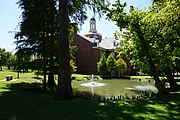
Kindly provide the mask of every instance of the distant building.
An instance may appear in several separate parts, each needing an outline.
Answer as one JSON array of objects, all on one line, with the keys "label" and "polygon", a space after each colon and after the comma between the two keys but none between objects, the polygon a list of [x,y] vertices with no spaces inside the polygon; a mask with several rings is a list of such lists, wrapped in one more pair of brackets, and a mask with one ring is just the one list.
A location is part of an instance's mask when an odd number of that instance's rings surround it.
[{"label": "distant building", "polygon": [[[102,39],[102,35],[97,32],[96,27],[96,22],[95,18],[91,18],[90,21],[90,28],[89,33],[82,36],[83,35],[75,34],[73,36],[73,40],[72,44],[76,46],[77,46],[78,50],[77,51],[76,57],[77,73],[86,74],[99,74],[99,72],[97,70],[97,62],[99,61],[102,54],[105,53],[106,57],[110,54],[111,54],[115,55],[114,51],[118,45],[118,43],[119,41],[112,38],[106,38]],[[130,71],[131,68],[128,67],[128,71]],[[132,74],[130,73],[128,72],[128,74]]]}]

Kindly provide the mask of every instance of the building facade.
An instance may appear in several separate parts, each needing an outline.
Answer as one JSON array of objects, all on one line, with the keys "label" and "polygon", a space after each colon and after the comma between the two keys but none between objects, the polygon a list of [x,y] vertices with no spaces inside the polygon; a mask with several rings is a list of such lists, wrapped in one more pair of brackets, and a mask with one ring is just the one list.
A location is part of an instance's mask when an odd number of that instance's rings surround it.
[{"label": "building facade", "polygon": [[[100,59],[101,55],[105,53],[106,57],[110,54],[111,54],[115,55],[114,51],[118,45],[118,43],[121,39],[118,41],[112,38],[106,38],[102,39],[102,35],[97,32],[96,27],[96,22],[95,18],[91,18],[90,21],[90,28],[89,33],[84,35],[74,34],[73,36],[73,40],[72,45],[77,46],[76,60],[77,72],[77,73],[84,74],[100,74],[97,69],[97,63]],[[127,73],[130,74],[131,69],[129,66],[128,69]],[[127,64],[128,66],[130,65],[128,64]]]}]

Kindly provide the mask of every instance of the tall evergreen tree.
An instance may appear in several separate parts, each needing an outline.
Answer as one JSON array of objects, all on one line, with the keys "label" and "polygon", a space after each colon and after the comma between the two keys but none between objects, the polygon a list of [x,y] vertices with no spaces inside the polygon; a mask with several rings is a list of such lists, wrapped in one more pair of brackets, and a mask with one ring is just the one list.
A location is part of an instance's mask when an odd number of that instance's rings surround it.
[{"label": "tall evergreen tree", "polygon": [[[59,58],[58,63],[59,67],[58,88],[57,93],[56,95],[56,99],[70,99],[72,98],[70,74],[68,71],[70,71],[69,43],[70,39],[70,34],[72,31],[71,26],[73,26],[77,23],[82,24],[87,17],[86,10],[93,7],[93,11],[98,11],[100,15],[103,13],[99,10],[106,8],[105,0],[96,1],[92,0],[93,1],[80,0],[76,1],[76,0],[59,1],[53,0],[47,0],[43,1],[39,0],[19,0],[18,4],[22,10],[23,8],[22,17],[22,21],[20,24],[20,32],[16,33],[15,37],[17,38],[17,42],[18,48],[28,48],[31,53],[37,55],[42,56],[43,60],[44,82],[44,91],[46,91],[46,71],[48,67],[49,73],[49,80],[53,80],[53,64],[54,58]],[[51,81],[47,83],[49,83],[53,86],[55,82]],[[66,81],[62,80],[62,78],[68,79]],[[60,92],[58,91],[59,89],[63,90]],[[59,3],[59,9],[57,6]],[[65,17],[66,18],[62,18],[62,16]],[[59,40],[57,39],[59,35]],[[63,84],[59,83],[63,82]],[[66,63],[63,65],[61,64]]]},{"label": "tall evergreen tree", "polygon": [[125,72],[127,69],[127,65],[125,61],[121,58],[119,57],[117,61],[116,62],[116,70],[121,72]]},{"label": "tall evergreen tree", "polygon": [[22,21],[20,24],[20,32],[16,33],[15,38],[17,38],[17,41],[16,41],[18,49],[27,50],[32,54],[40,56],[42,56],[43,60],[43,64],[44,82],[44,91],[46,91],[46,78],[47,64],[48,66],[49,76],[51,76],[48,80],[49,86],[53,86],[54,80],[52,76],[53,76],[53,59],[55,55],[55,50],[57,43],[56,45],[58,31],[57,30],[58,26],[57,25],[57,15],[58,17],[56,6],[56,1],[54,0],[46,0],[42,2],[41,0],[18,0],[20,1],[18,3],[22,10],[23,8],[22,17]]},{"label": "tall evergreen tree", "polygon": [[107,71],[110,72],[115,72],[116,70],[116,60],[111,53],[108,57],[106,62],[107,66]]},{"label": "tall evergreen tree", "polygon": [[106,58],[104,54],[103,53],[98,63],[97,64],[97,68],[100,73],[104,73],[108,71],[107,70]]},{"label": "tall evergreen tree", "polygon": [[59,15],[60,27],[59,32],[60,30],[59,39],[59,67],[58,82],[58,86],[56,91],[55,98],[57,100],[65,100],[72,99],[73,96],[71,82],[71,73],[70,62],[69,45],[68,34],[69,36],[68,24],[74,21],[81,24],[86,18],[86,13],[87,7],[92,8],[94,12],[98,12],[97,11],[101,14],[100,10],[103,9],[105,9],[107,7],[105,3],[107,2],[104,0],[98,0],[100,1],[92,0],[93,1],[85,0],[78,0],[80,1],[72,0],[59,0]]},{"label": "tall evergreen tree", "polygon": [[60,22],[59,33],[59,39],[58,43],[59,47],[59,61],[58,59],[59,64],[58,81],[58,86],[56,92],[55,99],[58,100],[65,100],[72,99],[73,95],[71,83],[71,79],[70,62],[69,46],[68,35],[69,31],[68,30],[69,19],[68,8],[68,0],[59,0],[59,18]]}]

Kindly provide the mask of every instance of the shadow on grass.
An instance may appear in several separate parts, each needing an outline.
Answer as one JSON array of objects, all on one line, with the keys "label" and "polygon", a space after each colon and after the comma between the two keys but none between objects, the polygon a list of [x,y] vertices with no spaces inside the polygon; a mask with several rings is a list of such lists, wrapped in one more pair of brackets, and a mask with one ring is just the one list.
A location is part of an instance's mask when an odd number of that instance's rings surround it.
[{"label": "shadow on grass", "polygon": [[176,82],[180,82],[180,79],[175,79]]},{"label": "shadow on grass", "polygon": [[79,99],[79,98],[67,101],[55,101],[53,98],[54,94],[45,94],[37,92],[21,92],[28,90],[34,90],[36,84],[24,83],[14,83],[6,85],[6,89],[8,89],[11,91],[0,92],[0,120],[156,120],[154,119],[161,120],[180,120],[180,93],[175,93],[171,95],[165,96],[160,98],[144,100],[130,101],[108,102],[101,102],[83,99]]},{"label": "shadow on grass", "polygon": [[32,83],[23,82],[19,83],[15,83],[7,84],[7,85],[5,89],[8,89],[12,91],[13,92],[26,92],[41,93],[42,91],[41,84],[39,83]]},{"label": "shadow on grass", "polygon": [[31,77],[38,80],[42,80],[42,78],[40,77]]}]

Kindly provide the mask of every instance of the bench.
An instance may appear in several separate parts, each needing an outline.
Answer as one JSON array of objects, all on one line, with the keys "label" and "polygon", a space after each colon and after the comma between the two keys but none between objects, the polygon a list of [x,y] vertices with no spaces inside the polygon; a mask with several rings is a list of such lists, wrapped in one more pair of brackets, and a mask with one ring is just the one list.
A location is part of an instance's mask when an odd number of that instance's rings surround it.
[{"label": "bench", "polygon": [[6,81],[12,80],[13,78],[13,76],[11,75],[7,75],[6,77]]}]

